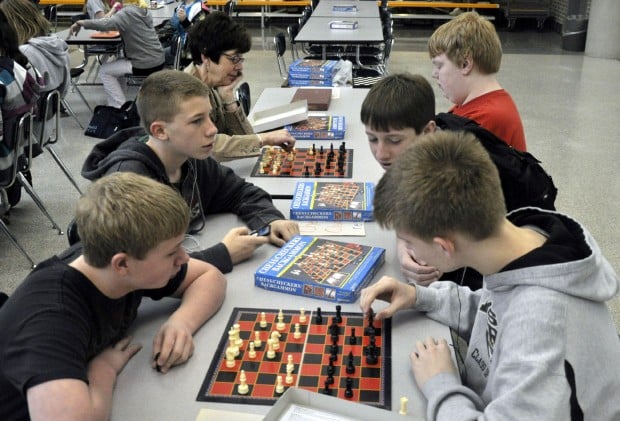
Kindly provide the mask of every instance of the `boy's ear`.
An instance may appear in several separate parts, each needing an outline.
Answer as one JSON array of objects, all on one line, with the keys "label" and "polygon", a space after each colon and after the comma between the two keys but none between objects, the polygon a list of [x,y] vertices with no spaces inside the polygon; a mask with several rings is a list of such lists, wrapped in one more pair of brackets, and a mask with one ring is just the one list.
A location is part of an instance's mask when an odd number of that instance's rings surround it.
[{"label": "boy's ear", "polygon": [[436,123],[434,120],[430,120],[425,126],[422,131],[422,134],[434,133],[437,127]]},{"label": "boy's ear", "polygon": [[461,65],[462,71],[465,74],[469,74],[473,70],[473,66],[474,64],[472,59],[470,58],[472,57],[469,57],[465,58]]},{"label": "boy's ear", "polygon": [[165,121],[164,122],[160,120],[156,120],[151,123],[150,128],[150,132],[153,137],[159,140],[167,140],[168,138]]},{"label": "boy's ear", "polygon": [[439,247],[446,257],[447,258],[453,258],[455,253],[455,243],[451,239],[442,237],[433,237],[433,244]]},{"label": "boy's ear", "polygon": [[128,264],[128,260],[129,256],[125,253],[120,252],[112,256],[111,262],[111,266],[115,273],[121,276],[125,276],[127,274],[129,265]]}]

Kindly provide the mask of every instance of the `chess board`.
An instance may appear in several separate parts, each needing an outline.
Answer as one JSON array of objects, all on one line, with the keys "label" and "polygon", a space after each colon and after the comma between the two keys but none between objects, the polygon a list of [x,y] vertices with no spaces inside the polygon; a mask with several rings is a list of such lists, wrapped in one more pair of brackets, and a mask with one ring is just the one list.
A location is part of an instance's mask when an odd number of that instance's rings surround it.
[{"label": "chess board", "polygon": [[[234,308],[230,318],[199,392],[197,400],[228,403],[273,405],[282,393],[276,393],[277,376],[286,377],[286,366],[290,355],[295,366],[292,384],[284,384],[285,388],[295,387],[319,393],[324,393],[333,341],[330,327],[337,312],[322,311],[322,324],[316,324],[316,311],[305,311],[306,321],[300,322],[300,310],[282,310],[285,329],[280,332],[280,346],[274,359],[268,359],[266,341],[272,331],[276,330],[279,309]],[[329,395],[390,410],[391,408],[391,320],[373,321],[374,334],[368,334],[368,320],[360,313],[341,312],[342,320],[338,325],[338,333],[336,359],[333,363],[333,383],[329,387]],[[225,355],[229,342],[228,330],[235,324],[239,324],[239,336],[243,341],[233,367],[227,367]],[[256,358],[249,358],[249,343],[255,339],[255,331],[259,331],[263,345],[256,349]],[[378,351],[376,363],[368,363],[365,354],[373,337]],[[249,390],[244,396],[238,393],[239,378],[242,369],[245,373]],[[350,374],[345,373],[350,352],[353,356],[354,373]],[[351,378],[352,397],[345,397],[347,377]],[[265,312],[266,328],[260,328],[261,312]],[[295,323],[299,323],[300,338],[294,339]],[[356,338],[355,344],[349,343],[353,328]]]},{"label": "chess board", "polygon": [[[349,243],[345,245],[333,242],[326,241],[324,242],[319,242],[306,253],[301,259],[296,262],[297,267],[304,271],[314,282],[321,283],[329,283],[330,285],[341,286],[346,280],[343,271],[349,264],[356,262],[356,259],[363,254],[364,246],[353,243]],[[293,266],[291,273],[295,270]]]},{"label": "chess board", "polygon": [[[251,177],[287,177],[336,178],[352,178],[353,150],[345,148],[343,143],[334,147],[333,143],[327,147],[323,145],[311,148],[299,148],[289,152],[283,149],[270,147],[263,149],[251,173]],[[342,166],[338,165],[338,158],[342,153]],[[330,152],[334,153],[330,159]]]},{"label": "chess board", "polygon": [[319,191],[317,200],[318,202],[317,208],[323,206],[329,208],[331,207],[343,209],[349,209],[351,202],[355,199],[360,189],[358,184],[347,182],[348,183],[328,184],[323,185]]}]

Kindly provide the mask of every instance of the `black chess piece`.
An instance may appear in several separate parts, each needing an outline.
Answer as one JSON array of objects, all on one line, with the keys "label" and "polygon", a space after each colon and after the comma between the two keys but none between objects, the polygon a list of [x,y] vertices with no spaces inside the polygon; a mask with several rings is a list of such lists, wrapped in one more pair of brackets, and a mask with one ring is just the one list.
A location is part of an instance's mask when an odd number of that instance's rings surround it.
[{"label": "black chess piece", "polygon": [[329,383],[329,385],[333,385],[334,383],[334,379],[333,375],[331,376],[328,375],[327,379],[326,377],[326,383]]},{"label": "black chess piece", "polygon": [[332,377],[335,371],[335,368],[333,364],[333,362],[330,358],[326,371],[328,376],[331,375]]},{"label": "black chess piece", "polygon": [[337,357],[338,352],[339,348],[337,344],[332,344],[330,347],[330,354],[336,357]]},{"label": "black chess piece", "polygon": [[303,174],[305,177],[309,177],[310,176],[309,167],[310,166],[305,166],[305,170]]},{"label": "black chess piece", "polygon": [[322,144],[320,147],[319,154],[322,156],[324,153],[324,149]]},{"label": "black chess piece", "polygon": [[357,339],[355,335],[355,329],[353,326],[351,329],[351,334],[349,338],[349,343],[350,345],[354,345],[357,343]]},{"label": "black chess piece", "polygon": [[340,336],[336,334],[332,334],[331,337],[332,344],[337,345],[338,343],[339,337]]},{"label": "black chess piece", "polygon": [[329,386],[328,380],[326,379],[324,383],[324,389],[322,391],[323,394],[330,395],[332,394],[332,392]]},{"label": "black chess piece", "polygon": [[348,377],[347,376],[346,382],[345,397],[348,398],[352,398],[353,396],[353,389],[352,391],[353,382],[352,378]]},{"label": "black chess piece", "polygon": [[321,164],[320,162],[316,162],[315,165],[314,173],[315,175],[319,175],[321,172]]},{"label": "black chess piece", "polygon": [[321,325],[323,320],[322,319],[321,308],[319,307],[318,306],[315,318],[315,322],[317,325]]},{"label": "black chess piece", "polygon": [[342,305],[336,305],[336,317],[335,315],[336,323],[340,324],[341,322],[342,324],[341,306]]},{"label": "black chess piece", "polygon": [[355,371],[355,367],[353,363],[353,359],[349,359],[346,366],[345,370],[347,374],[353,374]]}]

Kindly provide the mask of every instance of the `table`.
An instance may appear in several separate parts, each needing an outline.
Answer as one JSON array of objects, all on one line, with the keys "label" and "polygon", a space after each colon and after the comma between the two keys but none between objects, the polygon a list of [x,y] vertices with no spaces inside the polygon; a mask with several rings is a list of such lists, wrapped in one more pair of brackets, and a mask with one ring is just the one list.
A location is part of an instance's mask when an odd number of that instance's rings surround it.
[{"label": "table", "polygon": [[[174,299],[165,299],[160,302],[153,302],[147,299],[141,305],[138,318],[131,333],[135,341],[143,344],[144,348],[130,360],[118,378],[113,399],[112,420],[194,420],[201,408],[207,408],[265,415],[271,407],[259,405],[234,405],[211,402],[197,402],[196,398],[215,352],[222,333],[227,329],[227,322],[234,307],[282,308],[296,310],[300,308],[313,309],[318,306],[333,312],[333,305],[325,301],[268,291],[254,286],[253,274],[256,268],[278,250],[274,246],[266,245],[257,250],[251,260],[241,263],[228,276],[228,290],[226,298],[219,312],[196,333],[194,355],[186,364],[174,368],[164,376],[150,368],[152,343],[156,330],[179,303]],[[452,344],[449,329],[419,313],[411,311],[402,311],[394,317],[392,323],[392,414],[398,415],[400,396],[409,397],[409,419],[424,419],[426,403],[416,385],[410,369],[409,355],[416,340],[423,340],[429,335],[446,338]],[[399,270],[394,251],[395,237],[393,233],[384,232],[376,223],[366,223],[367,237],[354,237],[356,242],[386,247],[386,262],[375,279],[383,275],[398,276]],[[230,228],[243,224],[235,215],[216,215],[208,218],[206,227],[199,238],[203,246],[217,243]],[[359,303],[342,304],[343,311],[359,312]],[[288,208],[290,201],[278,200],[275,205],[284,212]],[[352,239],[351,237],[331,237],[337,240]]]},{"label": "table", "polygon": [[[316,17],[330,17],[340,19],[355,19],[364,17],[373,18],[380,18],[379,9],[374,1],[359,1],[353,0],[349,1],[345,0],[321,0],[316,7],[311,16]],[[345,6],[354,5],[358,10],[354,12],[333,11],[333,7],[337,5],[340,6]]]},{"label": "table", "polygon": [[[368,181],[377,182],[383,174],[383,170],[371,153],[363,125],[360,120],[361,105],[369,89],[337,88],[332,88],[332,99],[328,112],[311,112],[310,115],[345,115],[346,131],[344,140],[348,149],[354,149],[352,178],[342,179],[348,181]],[[252,183],[259,186],[277,198],[291,198],[296,182],[302,179],[289,177],[251,177],[251,172],[257,161],[257,157],[253,157],[223,163],[231,168],[240,176]],[[297,88],[267,88],[262,92],[251,113],[290,103]],[[318,149],[320,146],[329,147],[330,141],[299,140],[295,143],[297,147],[302,148],[312,147],[313,142]],[[315,180],[332,181],[338,179],[332,178],[320,179],[309,177],[302,180]],[[334,141],[334,147],[338,146],[341,141]]]},{"label": "table", "polygon": [[357,21],[359,25],[357,29],[330,29],[330,21],[339,20],[331,16],[312,16],[311,16],[301,29],[295,38],[294,42],[300,42],[322,44],[348,44],[352,45],[371,44],[377,44],[384,41],[380,18],[375,18],[361,17],[353,19]]}]

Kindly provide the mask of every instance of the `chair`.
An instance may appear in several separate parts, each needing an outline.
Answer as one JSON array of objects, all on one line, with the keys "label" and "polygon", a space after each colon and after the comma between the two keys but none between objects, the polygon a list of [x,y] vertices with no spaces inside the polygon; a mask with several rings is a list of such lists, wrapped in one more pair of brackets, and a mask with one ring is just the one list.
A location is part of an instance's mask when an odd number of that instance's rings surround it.
[{"label": "chair", "polygon": [[284,59],[284,55],[286,51],[286,41],[285,36],[283,32],[278,32],[274,37],[274,43],[276,55],[276,60],[281,78],[285,81],[288,79],[288,73],[286,64]]},{"label": "chair", "polygon": [[47,5],[43,10],[43,14],[46,19],[51,23],[49,24],[53,24],[54,30],[56,33],[58,21],[57,16],[57,6],[55,5]]},{"label": "chair", "polygon": [[229,0],[224,6],[223,8],[223,12],[227,15],[231,17],[233,16],[234,12],[234,4],[233,0]]},{"label": "chair", "polygon": [[251,104],[250,88],[248,82],[244,82],[240,84],[236,91],[236,95],[237,99],[240,103],[246,115],[249,115]]},{"label": "chair", "polygon": [[[61,132],[60,119],[60,113],[59,113],[61,101],[60,92],[57,90],[52,90],[40,100],[38,105],[39,112],[34,120],[41,123],[38,141],[41,148],[45,148],[48,151],[69,180],[81,195],[83,193],[65,164],[53,148],[52,145],[58,141]],[[48,125],[53,124],[52,131],[48,133]]]},{"label": "chair", "polygon": [[[78,83],[79,78],[84,72],[83,68],[76,67],[70,69],[70,83],[72,92],[77,92],[78,94],[84,102],[91,113],[93,112],[92,108],[79,88]],[[67,102],[66,98],[61,98],[60,101],[62,105],[71,116],[73,117],[83,131],[85,129],[70,105]]]},{"label": "chair", "polygon": [[[6,170],[0,171],[0,215],[6,215],[10,208],[7,191],[16,181],[18,171],[18,163],[19,157],[25,148],[30,152],[32,145],[32,140],[31,136],[32,126],[32,117],[29,111],[20,117],[13,120],[8,120],[4,122],[5,135],[4,144],[11,145],[10,152],[11,156],[10,161],[10,166]],[[32,268],[36,266],[33,260],[11,232],[6,225],[3,219],[0,217],[0,229],[4,232],[11,242],[24,256],[29,261]]]}]

